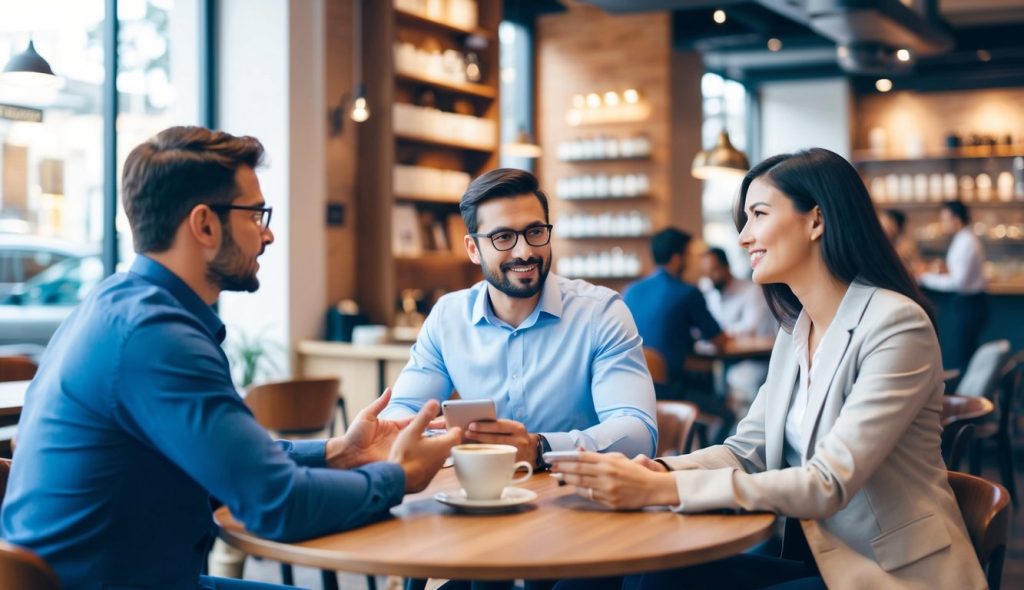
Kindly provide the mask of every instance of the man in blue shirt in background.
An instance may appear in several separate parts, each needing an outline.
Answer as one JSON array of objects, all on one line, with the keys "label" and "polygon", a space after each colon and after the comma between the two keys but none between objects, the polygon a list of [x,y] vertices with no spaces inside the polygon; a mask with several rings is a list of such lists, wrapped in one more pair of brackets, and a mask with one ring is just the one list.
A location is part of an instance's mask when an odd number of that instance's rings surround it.
[{"label": "man in blue shirt in background", "polygon": [[709,391],[710,384],[702,386],[684,371],[686,358],[693,352],[695,334],[719,347],[723,346],[728,338],[710,313],[703,294],[697,287],[682,280],[686,266],[691,235],[671,227],[654,234],[651,243],[652,256],[657,267],[651,274],[627,286],[623,297],[636,322],[644,346],[656,350],[666,362],[670,380],[669,385],[659,384],[657,390],[659,399],[678,399],[685,398],[698,404],[703,412],[719,416],[722,421],[717,432],[723,437],[728,432],[735,418],[724,401]]},{"label": "man in blue shirt in background", "polygon": [[200,577],[201,566],[216,532],[211,513],[211,495],[225,504],[251,532],[278,540],[296,540],[360,526],[384,516],[407,493],[426,487],[460,436],[459,432],[428,439],[420,435],[438,407],[430,403],[409,423],[377,420],[390,392],[360,414],[345,436],[324,441],[274,442],[254,419],[235,390],[221,345],[226,330],[211,307],[221,291],[256,291],[258,257],[273,240],[270,216],[255,173],[264,152],[258,140],[195,127],[174,127],[135,148],[124,163],[123,200],[138,255],[129,272],[108,277],[75,311],[53,336],[27,394],[13,467],[0,519],[4,539],[37,552],[53,567],[66,588],[262,588],[268,585]]},{"label": "man in blue shirt in background", "polygon": [[474,286],[442,297],[429,315],[411,351],[411,358],[394,385],[394,397],[382,416],[396,417],[410,416],[429,400],[447,399],[454,388],[463,399],[493,399],[499,420],[471,424],[464,437],[473,442],[509,444],[518,447],[518,458],[541,466],[544,450],[572,450],[579,447],[597,451],[617,451],[631,457],[655,452],[657,432],[653,385],[643,357],[640,336],[621,297],[610,289],[549,274],[552,258],[547,198],[532,173],[515,169],[495,169],[473,180],[460,201],[460,209],[469,232],[464,243],[471,260],[481,266],[485,280]]}]

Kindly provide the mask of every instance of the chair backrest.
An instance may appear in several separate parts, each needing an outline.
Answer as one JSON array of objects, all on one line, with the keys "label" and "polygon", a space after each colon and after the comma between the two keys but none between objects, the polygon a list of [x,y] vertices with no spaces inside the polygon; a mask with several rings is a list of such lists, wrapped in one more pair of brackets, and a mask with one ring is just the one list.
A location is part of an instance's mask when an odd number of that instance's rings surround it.
[{"label": "chair backrest", "polygon": [[693,403],[681,401],[658,401],[656,406],[658,431],[659,429],[658,446],[656,456],[685,454],[690,451],[693,434],[693,428],[699,413],[698,407]]},{"label": "chair backrest", "polygon": [[962,378],[957,387],[957,393],[961,395],[990,397],[997,385],[1001,370],[1006,362],[1010,352],[1010,344],[1008,340],[1001,339],[988,342],[982,345],[975,351],[970,360]]},{"label": "chair backrest", "polygon": [[252,387],[245,397],[245,402],[261,425],[269,430],[285,433],[310,432],[322,430],[328,427],[333,419],[338,406],[340,380],[336,378],[324,378],[320,379],[300,379],[264,384]]},{"label": "chair backrest", "polygon": [[27,358],[18,356],[0,356],[0,382],[29,380],[34,378],[38,366],[31,360]]},{"label": "chair backrest", "polygon": [[975,424],[966,421],[955,420],[943,428],[941,442],[941,452],[948,470],[954,471],[958,470],[962,459],[974,437]]},{"label": "chair backrest", "polygon": [[0,541],[0,587],[24,590],[59,590],[61,586],[58,578],[49,565],[38,556],[29,550],[10,544],[4,541]]},{"label": "chair backrest", "polygon": [[655,349],[644,347],[643,351],[647,365],[653,381],[656,384],[665,384],[669,383],[669,374],[666,362],[661,354]]},{"label": "chair backrest", "polygon": [[[56,590],[60,588],[59,580],[50,567],[39,557],[27,549],[15,546],[0,540],[0,588],[15,588],[27,590]],[[11,459],[0,459],[0,504],[5,496],[11,465]]]},{"label": "chair backrest", "polygon": [[948,475],[948,480],[961,511],[970,537],[981,565],[986,572],[990,589],[998,590],[1009,537],[1009,529],[1011,516],[1009,508],[1010,498],[1008,491],[1001,485],[975,476],[951,471]]},{"label": "chair backrest", "polygon": [[1008,360],[1001,372],[997,399],[995,400],[999,419],[999,431],[1009,433],[1012,419],[1015,414],[1015,401],[1024,389],[1024,351],[1020,351]]}]

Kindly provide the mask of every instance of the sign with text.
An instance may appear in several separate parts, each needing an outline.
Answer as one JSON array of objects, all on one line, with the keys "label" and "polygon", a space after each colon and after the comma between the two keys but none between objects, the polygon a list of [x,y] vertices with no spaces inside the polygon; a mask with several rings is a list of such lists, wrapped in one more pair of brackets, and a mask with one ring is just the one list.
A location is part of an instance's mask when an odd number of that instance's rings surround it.
[{"label": "sign with text", "polygon": [[0,118],[15,121],[41,123],[43,119],[43,111],[39,109],[3,104],[0,104]]}]

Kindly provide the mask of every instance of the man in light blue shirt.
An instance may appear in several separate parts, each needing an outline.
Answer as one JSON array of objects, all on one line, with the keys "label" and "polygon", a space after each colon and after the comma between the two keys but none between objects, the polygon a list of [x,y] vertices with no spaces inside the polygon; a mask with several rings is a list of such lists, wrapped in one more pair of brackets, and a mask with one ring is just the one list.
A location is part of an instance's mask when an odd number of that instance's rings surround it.
[{"label": "man in light blue shirt", "polygon": [[454,388],[463,399],[494,399],[499,421],[473,423],[463,436],[471,442],[511,444],[519,449],[518,458],[543,467],[541,455],[545,450],[571,450],[579,446],[591,450],[651,455],[656,449],[655,395],[636,326],[620,295],[609,289],[549,274],[552,256],[547,198],[531,173],[512,169],[497,169],[480,176],[469,186],[459,205],[468,230],[464,243],[473,262],[481,265],[486,281],[441,298],[428,317],[411,352],[411,359],[394,385],[394,397],[382,417],[395,418],[415,414],[427,400],[448,398]]}]

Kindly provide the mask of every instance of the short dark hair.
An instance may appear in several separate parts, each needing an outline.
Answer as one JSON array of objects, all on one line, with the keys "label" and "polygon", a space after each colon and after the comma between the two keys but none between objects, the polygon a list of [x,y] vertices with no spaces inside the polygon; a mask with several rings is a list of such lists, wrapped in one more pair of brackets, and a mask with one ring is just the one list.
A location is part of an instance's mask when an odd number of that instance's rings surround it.
[{"label": "short dark hair", "polygon": [[244,164],[255,169],[262,161],[265,149],[257,139],[247,136],[237,137],[224,132],[198,127],[177,126],[163,130],[153,138],[135,147],[125,161],[122,179],[122,202],[131,227],[136,252],[163,252],[171,247],[178,228],[194,207],[200,204],[229,204],[240,192],[235,180],[237,169]]},{"label": "short dark hair", "polygon": [[903,233],[906,223],[906,214],[902,211],[895,209],[886,209],[882,212],[890,219],[891,219],[896,226],[898,233]]},{"label": "short dark hair", "polygon": [[970,217],[969,210],[963,202],[957,200],[957,201],[944,202],[944,208],[949,211],[955,216],[960,219],[965,226],[969,223]]},{"label": "short dark hair", "polygon": [[660,231],[653,236],[651,242],[651,249],[654,262],[658,265],[663,265],[669,262],[673,255],[680,254],[685,252],[692,238],[690,234],[673,227],[669,227]]},{"label": "short dark hair", "polygon": [[[812,149],[769,157],[752,168],[742,180],[734,211],[736,229],[741,233],[747,221],[745,205],[751,182],[760,178],[785,195],[799,212],[808,213],[818,206],[825,224],[820,246],[823,262],[832,276],[848,284],[858,279],[870,285],[895,291],[915,301],[927,313],[934,326],[934,316],[930,306],[884,233],[875,207],[864,184],[855,168],[838,154],[822,148]],[[786,283],[762,285],[768,305],[776,319],[787,332],[791,332],[802,309],[802,304]]]},{"label": "short dark hair", "polygon": [[524,170],[508,168],[498,168],[485,173],[471,182],[462,197],[459,204],[461,215],[470,234],[477,233],[479,227],[477,213],[478,206],[487,201],[499,198],[511,198],[529,194],[536,196],[543,209],[546,223],[549,219],[548,197],[539,187],[539,180],[532,174]]},{"label": "short dark hair", "polygon": [[717,259],[720,264],[729,269],[729,261],[726,252],[722,248],[718,247],[709,248],[706,254],[712,256]]}]

